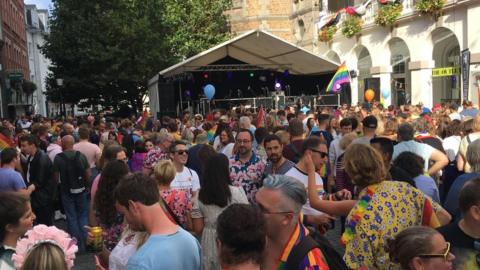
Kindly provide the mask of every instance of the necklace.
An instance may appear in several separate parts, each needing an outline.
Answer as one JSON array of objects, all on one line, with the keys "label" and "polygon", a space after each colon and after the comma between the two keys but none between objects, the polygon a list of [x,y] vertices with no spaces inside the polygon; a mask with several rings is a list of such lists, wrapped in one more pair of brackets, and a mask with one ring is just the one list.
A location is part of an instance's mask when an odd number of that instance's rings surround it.
[{"label": "necklace", "polygon": [[375,193],[375,186],[368,186],[366,192],[360,199],[357,203],[355,210],[352,210],[351,217],[346,225],[345,230],[341,238],[341,243],[345,245],[348,241],[352,240],[356,232],[355,228],[357,224],[364,216],[368,206],[372,198]]}]

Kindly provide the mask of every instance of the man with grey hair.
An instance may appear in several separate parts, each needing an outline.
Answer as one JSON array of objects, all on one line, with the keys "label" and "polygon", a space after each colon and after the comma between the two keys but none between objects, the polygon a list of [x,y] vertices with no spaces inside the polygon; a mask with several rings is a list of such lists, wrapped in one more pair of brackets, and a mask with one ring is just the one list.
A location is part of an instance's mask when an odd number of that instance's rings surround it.
[{"label": "man with grey hair", "polygon": [[154,142],[156,146],[148,152],[143,165],[143,173],[147,175],[151,175],[156,164],[161,160],[170,160],[169,153],[169,149],[174,140],[173,136],[167,132],[160,132],[154,135]]},{"label": "man with grey hair", "polygon": [[[406,152],[411,152],[423,158],[425,162],[424,168],[427,169],[430,175],[434,175],[444,168],[448,163],[448,159],[446,155],[438,150],[427,144],[414,141],[414,129],[412,125],[408,123],[403,123],[398,128],[398,139],[399,143],[394,146],[394,151],[392,156],[392,160],[395,160],[401,153]],[[429,167],[429,162],[433,162],[433,165]]]},{"label": "man with grey hair", "polygon": [[467,149],[466,156],[468,162],[471,166],[471,172],[461,175],[455,179],[448,193],[444,204],[445,208],[452,216],[452,220],[457,220],[461,218],[461,212],[459,208],[459,195],[462,188],[465,184],[471,180],[480,176],[480,138],[470,143]]},{"label": "man with grey hair", "polygon": [[239,120],[239,127],[242,129],[247,129],[251,131],[253,135],[255,133],[256,127],[251,124],[251,118],[248,116],[241,116]]},{"label": "man with grey hair", "polygon": [[283,175],[270,175],[264,181],[263,186],[256,194],[256,202],[258,207],[264,215],[267,223],[267,245],[265,249],[265,255],[262,264],[262,269],[270,269],[277,268],[278,265],[285,265],[287,269],[329,269],[327,264],[318,245],[314,245],[299,261],[296,255],[289,256],[303,251],[302,242],[311,240],[310,231],[301,223],[301,212],[302,206],[307,202],[307,195],[304,185],[295,179],[291,177]]}]

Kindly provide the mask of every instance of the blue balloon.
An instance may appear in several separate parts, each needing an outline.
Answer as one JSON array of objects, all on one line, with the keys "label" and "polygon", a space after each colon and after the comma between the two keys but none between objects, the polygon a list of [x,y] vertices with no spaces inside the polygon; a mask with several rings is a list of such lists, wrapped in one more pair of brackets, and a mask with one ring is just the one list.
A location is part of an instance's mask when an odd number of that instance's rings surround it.
[{"label": "blue balloon", "polygon": [[388,89],[384,89],[382,92],[383,97],[384,99],[388,99],[390,96],[390,91]]},{"label": "blue balloon", "polygon": [[208,100],[211,101],[213,98],[215,94],[215,87],[213,85],[209,84],[208,84],[204,86],[204,93]]}]

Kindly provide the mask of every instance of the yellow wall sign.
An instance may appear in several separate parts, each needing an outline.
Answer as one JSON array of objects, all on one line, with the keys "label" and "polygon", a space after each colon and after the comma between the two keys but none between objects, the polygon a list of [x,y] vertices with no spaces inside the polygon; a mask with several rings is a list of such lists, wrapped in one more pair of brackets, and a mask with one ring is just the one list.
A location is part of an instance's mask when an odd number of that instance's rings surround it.
[{"label": "yellow wall sign", "polygon": [[460,67],[446,67],[444,68],[436,68],[432,69],[432,77],[439,77],[456,75],[460,75],[461,70]]}]

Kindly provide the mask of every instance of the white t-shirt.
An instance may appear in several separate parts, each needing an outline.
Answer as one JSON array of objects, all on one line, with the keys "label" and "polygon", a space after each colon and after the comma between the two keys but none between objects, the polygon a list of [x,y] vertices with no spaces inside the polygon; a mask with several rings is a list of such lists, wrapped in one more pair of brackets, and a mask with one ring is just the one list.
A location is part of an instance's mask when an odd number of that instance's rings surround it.
[{"label": "white t-shirt", "polygon": [[173,189],[181,190],[185,190],[191,192],[195,192],[199,190],[200,188],[200,183],[198,174],[193,169],[189,169],[185,165],[182,172],[177,172],[175,177],[173,181],[171,182],[170,187]]},{"label": "white t-shirt", "polygon": [[[343,136],[342,135],[338,135],[331,143],[329,149],[329,162],[334,165],[334,168],[336,168],[336,163],[339,156],[344,153],[344,149],[343,151],[340,147],[340,142]],[[334,169],[333,174],[335,176],[336,176],[336,172]]]},{"label": "white t-shirt", "polygon": [[435,149],[431,146],[427,144],[423,143],[420,143],[413,140],[408,140],[410,141],[405,141],[401,142],[394,146],[394,151],[392,156],[392,160],[395,160],[398,156],[399,155],[404,152],[411,152],[423,158],[425,163],[424,166],[425,170],[428,170],[429,166],[429,161],[430,157],[434,151]]},{"label": "white t-shirt", "polygon": [[110,254],[109,259],[109,270],[124,270],[131,256],[136,253],[138,244],[140,240],[141,233],[128,230],[122,236],[120,240]]},{"label": "white t-shirt", "polygon": [[[285,173],[286,176],[289,176],[294,178],[303,183],[306,189],[308,189],[308,175],[304,172],[300,170],[295,166]],[[312,208],[310,204],[308,197],[305,205],[303,205],[302,210],[304,214],[309,215],[320,215],[324,213]],[[325,195],[325,191],[323,187],[323,181],[319,174],[315,172],[315,178],[317,189],[318,196],[321,198]],[[308,195],[308,190],[307,193]]]},{"label": "white t-shirt", "polygon": [[462,138],[459,136],[451,136],[444,139],[442,144],[445,151],[450,162],[455,160],[459,150],[460,144]]}]

